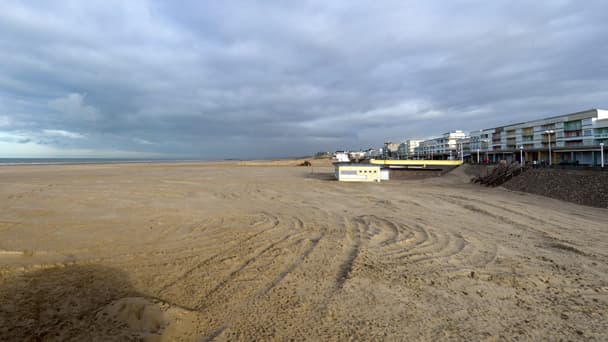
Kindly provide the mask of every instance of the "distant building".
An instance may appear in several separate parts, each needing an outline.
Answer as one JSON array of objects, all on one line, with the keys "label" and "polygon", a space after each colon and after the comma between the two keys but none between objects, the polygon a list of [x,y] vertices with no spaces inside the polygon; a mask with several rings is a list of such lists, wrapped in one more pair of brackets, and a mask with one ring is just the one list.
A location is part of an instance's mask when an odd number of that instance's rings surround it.
[{"label": "distant building", "polygon": [[382,153],[382,149],[373,149],[371,148],[365,151],[365,159],[376,159],[381,157]]},{"label": "distant building", "polygon": [[399,143],[391,142],[385,142],[384,144],[383,151],[384,159],[398,159],[398,155]]},{"label": "distant building", "polygon": [[365,159],[365,151],[352,151],[348,153],[349,159],[352,161],[359,162]]},{"label": "distant building", "polygon": [[349,157],[348,152],[344,151],[335,151],[332,157],[332,161],[335,162],[341,163],[346,162],[350,162],[350,158]]},{"label": "distant building", "polygon": [[[502,160],[512,161],[519,160],[520,150],[526,161],[551,162],[555,164],[562,163],[577,163],[597,166],[600,162],[600,144],[604,143],[608,148],[608,110],[593,109],[584,111],[513,124],[471,132],[470,141],[471,160],[482,162],[486,159],[491,162]],[[551,148],[551,157],[548,155]]]},{"label": "distant building", "polygon": [[419,156],[416,153],[416,149],[423,140],[421,139],[408,139],[399,144],[398,151],[398,159],[418,159]]},{"label": "distant building", "polygon": [[457,140],[457,158],[463,161],[468,160],[466,161],[470,160],[471,156],[471,151],[470,144],[471,140],[470,136],[464,136],[466,137]]},{"label": "distant building", "polygon": [[416,154],[421,156],[421,158],[430,159],[444,159],[453,160],[458,158],[459,154],[459,149],[458,140],[466,138],[466,134],[461,130],[457,130],[448,132],[439,137],[421,141],[415,150]]}]

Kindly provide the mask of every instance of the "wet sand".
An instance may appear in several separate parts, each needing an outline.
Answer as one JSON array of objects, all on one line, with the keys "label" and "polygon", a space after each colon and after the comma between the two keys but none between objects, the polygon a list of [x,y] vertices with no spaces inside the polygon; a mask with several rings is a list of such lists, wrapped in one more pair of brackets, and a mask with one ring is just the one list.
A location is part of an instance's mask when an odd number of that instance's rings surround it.
[{"label": "wet sand", "polygon": [[374,184],[351,184],[332,181],[332,167],[296,167],[234,162],[214,164],[77,165],[0,167],[0,340],[184,340],[350,340],[608,340],[608,210],[581,206],[534,195],[471,185],[461,168],[442,178]]}]

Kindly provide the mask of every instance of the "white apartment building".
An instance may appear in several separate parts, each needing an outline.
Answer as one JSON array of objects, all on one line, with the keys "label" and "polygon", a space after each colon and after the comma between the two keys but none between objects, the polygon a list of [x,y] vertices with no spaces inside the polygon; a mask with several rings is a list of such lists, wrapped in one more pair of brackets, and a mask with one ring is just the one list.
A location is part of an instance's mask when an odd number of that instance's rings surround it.
[{"label": "white apartment building", "polygon": [[399,159],[418,159],[419,156],[416,153],[416,149],[423,140],[421,139],[407,139],[400,144],[398,148],[398,153]]},{"label": "white apartment building", "polygon": [[399,143],[391,142],[386,142],[384,143],[383,152],[383,158],[386,159],[397,159],[398,157],[398,153]]},{"label": "white apartment building", "polygon": [[[472,161],[482,161],[486,159],[491,162],[502,160],[512,161],[519,160],[520,152],[528,162],[536,161],[551,162],[555,164],[562,162],[577,162],[581,164],[596,165],[600,164],[600,144],[604,143],[608,150],[608,110],[592,109],[584,111],[498,127],[471,132],[469,145]],[[551,156],[548,155],[551,148]]]},{"label": "white apartment building", "polygon": [[428,159],[458,159],[460,148],[458,143],[459,139],[464,139],[467,135],[461,130],[456,130],[454,131],[448,132],[439,137],[421,141],[415,151],[418,154],[423,158]]}]

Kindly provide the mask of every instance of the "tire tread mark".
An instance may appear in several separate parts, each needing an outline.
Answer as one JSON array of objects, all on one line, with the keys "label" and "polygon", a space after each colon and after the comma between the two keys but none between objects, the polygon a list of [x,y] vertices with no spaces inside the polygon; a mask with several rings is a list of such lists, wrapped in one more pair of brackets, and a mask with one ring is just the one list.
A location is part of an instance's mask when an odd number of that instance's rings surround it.
[{"label": "tire tread mark", "polygon": [[272,280],[263,288],[258,292],[258,296],[264,295],[281,282],[284,278],[295,270],[315,249],[320,241],[324,237],[324,233],[322,235],[316,238],[309,240],[309,246],[305,249],[303,253],[298,256],[293,262],[282,271]]},{"label": "tire tread mark", "polygon": [[240,241],[232,247],[226,250],[221,251],[202,261],[184,272],[179,276],[175,279],[162,287],[159,291],[164,291],[173,286],[197,270],[207,265],[212,261],[222,256],[229,252],[234,250],[244,243],[259,236],[264,233],[268,232],[276,227],[274,224],[272,227],[262,230],[251,235]]},{"label": "tire tread mark", "polygon": [[365,233],[369,227],[363,219],[360,217],[355,221],[357,224],[357,229],[355,230],[354,243],[349,251],[347,256],[343,263],[339,267],[335,280],[333,290],[332,292],[336,292],[342,289],[352,270],[355,262],[360,252],[361,248],[361,231],[360,227],[362,224],[365,229]]},{"label": "tire tread mark", "polygon": [[253,256],[245,261],[236,269],[229,273],[227,277],[226,277],[206,294],[203,298],[201,304],[196,306],[197,310],[202,310],[208,306],[208,299],[223,288],[239,273],[265,253],[274,248],[278,244],[283,242],[292,236],[290,233],[279,240],[272,243],[268,245],[261,250]]}]

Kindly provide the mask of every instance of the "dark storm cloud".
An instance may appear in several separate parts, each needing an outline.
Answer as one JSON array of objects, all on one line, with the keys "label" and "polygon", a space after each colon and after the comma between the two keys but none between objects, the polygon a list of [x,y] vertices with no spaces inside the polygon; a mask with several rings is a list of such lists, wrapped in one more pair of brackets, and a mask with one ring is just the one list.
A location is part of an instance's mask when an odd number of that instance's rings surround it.
[{"label": "dark storm cloud", "polygon": [[40,152],[32,141],[61,150],[104,155],[136,152],[148,155],[213,158],[300,155],[322,150],[376,146],[387,140],[431,136],[452,129],[472,130],[511,122],[598,107],[608,107],[608,24],[602,17],[608,10],[605,1],[490,2],[474,1],[436,2],[299,2],[290,4],[280,1],[255,2],[172,2],[136,1],[13,2],[0,3],[0,142],[22,144]]}]

